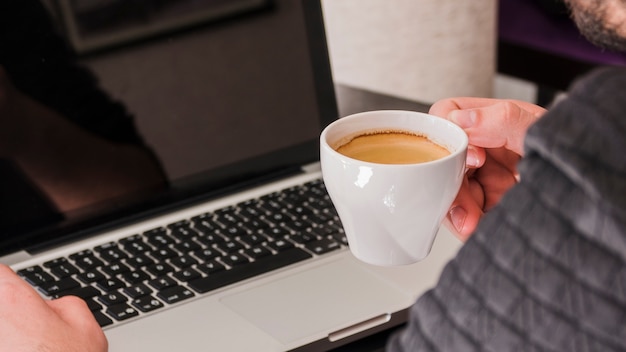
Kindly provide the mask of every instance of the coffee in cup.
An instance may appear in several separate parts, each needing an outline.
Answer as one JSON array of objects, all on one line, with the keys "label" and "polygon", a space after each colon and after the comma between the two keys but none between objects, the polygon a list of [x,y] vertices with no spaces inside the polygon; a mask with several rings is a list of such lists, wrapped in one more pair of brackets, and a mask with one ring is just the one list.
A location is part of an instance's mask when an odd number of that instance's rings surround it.
[{"label": "coffee in cup", "polygon": [[388,131],[374,131],[365,133],[357,136],[336,148],[339,153],[352,158],[368,162],[386,164],[412,164],[433,161],[444,157],[451,154],[449,150],[433,142],[425,136],[416,134],[408,131],[394,130]]}]

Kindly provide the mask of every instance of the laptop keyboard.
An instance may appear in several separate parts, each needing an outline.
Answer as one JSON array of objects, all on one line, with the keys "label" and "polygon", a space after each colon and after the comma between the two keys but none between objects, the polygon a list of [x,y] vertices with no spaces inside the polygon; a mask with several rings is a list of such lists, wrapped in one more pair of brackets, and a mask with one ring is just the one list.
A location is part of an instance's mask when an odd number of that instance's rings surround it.
[{"label": "laptop keyboard", "polygon": [[137,234],[18,271],[19,275],[49,298],[57,298],[68,295],[75,295],[85,300],[98,322],[103,327],[147,313],[276,269],[346,247],[347,241],[335,210],[326,192],[322,181],[320,179],[254,199]]}]

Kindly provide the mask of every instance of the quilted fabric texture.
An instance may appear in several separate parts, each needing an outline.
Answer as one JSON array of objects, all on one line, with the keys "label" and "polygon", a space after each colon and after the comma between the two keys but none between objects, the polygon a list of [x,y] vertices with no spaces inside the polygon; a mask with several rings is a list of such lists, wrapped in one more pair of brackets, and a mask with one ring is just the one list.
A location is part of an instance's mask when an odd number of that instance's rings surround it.
[{"label": "quilted fabric texture", "polygon": [[567,98],[557,104],[529,130],[525,143],[526,156],[518,165],[522,181],[505,195],[500,204],[485,216],[476,232],[446,267],[436,287],[420,298],[412,308],[408,326],[389,340],[388,351],[626,351],[626,98],[626,69],[611,68],[595,71],[574,85]]}]

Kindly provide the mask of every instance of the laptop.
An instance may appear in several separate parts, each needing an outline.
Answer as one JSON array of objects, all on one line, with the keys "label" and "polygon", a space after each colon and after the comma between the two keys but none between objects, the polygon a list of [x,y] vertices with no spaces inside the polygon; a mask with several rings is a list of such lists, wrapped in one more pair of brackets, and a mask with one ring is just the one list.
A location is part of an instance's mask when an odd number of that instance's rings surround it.
[{"label": "laptop", "polygon": [[[402,267],[376,267],[357,261],[350,253],[341,224],[325,191],[318,161],[318,137],[323,127],[339,117],[319,0],[242,1],[237,10],[193,20],[192,24],[150,32],[145,25],[139,36],[120,35],[121,40],[79,55],[76,60],[91,72],[119,113],[133,118],[112,121],[123,127],[109,129],[72,117],[68,129],[87,137],[66,139],[64,153],[50,156],[52,146],[35,154],[56,161],[52,174],[75,169],[67,178],[47,178],[47,172],[36,173],[18,158],[3,154],[0,163],[1,206],[0,227],[0,262],[10,265],[46,299],[76,294],[85,300],[109,339],[110,351],[326,351],[406,322],[407,310],[421,293],[433,286],[446,262],[457,252],[460,243],[444,228],[438,235],[430,255],[420,263]],[[67,79],[52,84],[57,95],[45,102],[56,110],[56,117],[75,116],[74,105],[84,98],[54,84],[67,84]],[[67,29],[62,20],[54,22],[61,32],[78,31],[84,44],[100,30],[108,33],[132,30],[121,25]],[[104,152],[120,152],[110,163],[90,152],[93,139],[106,142]],[[73,15],[70,7],[47,2],[46,12],[53,20]],[[36,17],[29,8],[18,13],[29,27]],[[182,9],[169,9],[166,2],[159,2],[158,11],[171,11],[166,18],[173,18]],[[142,162],[122,162],[139,149]],[[17,72],[13,77],[23,91],[31,92]],[[76,154],[90,159],[61,162]],[[97,114],[90,104],[76,110]],[[61,187],[72,177],[70,187]]]}]

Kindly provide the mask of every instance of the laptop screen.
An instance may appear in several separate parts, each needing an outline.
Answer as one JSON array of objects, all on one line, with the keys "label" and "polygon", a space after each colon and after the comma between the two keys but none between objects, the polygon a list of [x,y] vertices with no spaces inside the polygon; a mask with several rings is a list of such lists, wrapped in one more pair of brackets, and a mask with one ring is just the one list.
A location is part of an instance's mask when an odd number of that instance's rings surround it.
[{"label": "laptop screen", "polygon": [[196,1],[192,0],[131,2],[111,0],[102,2],[21,0],[3,2],[0,6],[0,123],[4,126],[0,135],[0,255],[58,241],[195,202],[291,172],[318,159],[317,139],[321,128],[337,117],[336,107],[319,1],[263,0]]}]

